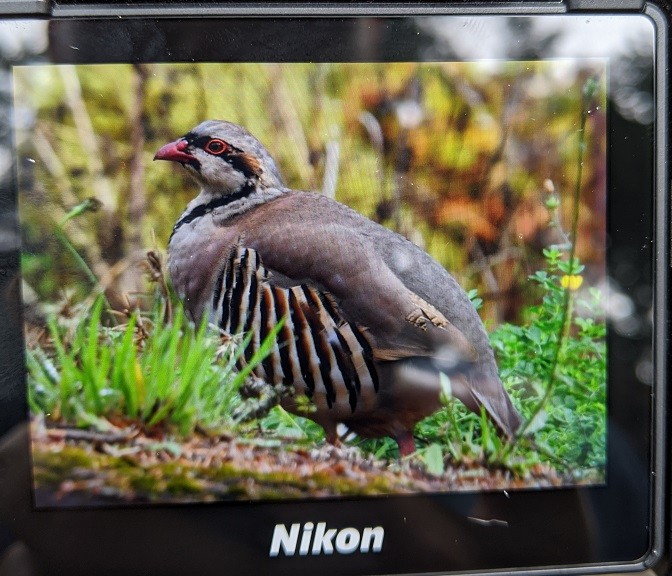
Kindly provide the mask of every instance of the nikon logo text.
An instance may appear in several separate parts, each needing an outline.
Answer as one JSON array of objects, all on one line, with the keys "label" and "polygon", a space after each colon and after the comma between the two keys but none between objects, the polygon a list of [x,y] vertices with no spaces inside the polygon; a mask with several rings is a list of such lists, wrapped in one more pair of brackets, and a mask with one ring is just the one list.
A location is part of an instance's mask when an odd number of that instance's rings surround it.
[{"label": "nikon logo text", "polygon": [[363,528],[361,532],[356,528],[350,527],[339,529],[333,528],[327,529],[327,522],[306,522],[302,529],[299,523],[292,524],[289,529],[283,524],[275,524],[269,555],[271,557],[278,556],[282,551],[286,557],[295,555],[298,545],[298,554],[302,556],[309,555],[333,554],[335,552],[341,554],[351,554],[357,551],[361,553],[380,552],[382,548],[384,536],[384,528],[380,526]]}]

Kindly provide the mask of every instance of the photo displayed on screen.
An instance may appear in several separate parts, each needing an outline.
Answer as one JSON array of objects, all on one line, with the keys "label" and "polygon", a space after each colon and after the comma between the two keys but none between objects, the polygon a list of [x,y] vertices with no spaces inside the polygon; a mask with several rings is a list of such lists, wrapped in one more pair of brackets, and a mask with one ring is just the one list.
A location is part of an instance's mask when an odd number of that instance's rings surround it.
[{"label": "photo displayed on screen", "polygon": [[544,488],[604,484],[606,461],[606,136],[607,66],[603,59],[405,63],[308,63],[31,65],[13,68],[19,202],[23,246],[21,258],[34,491],[36,506],[92,506],[248,500],[278,500]]}]

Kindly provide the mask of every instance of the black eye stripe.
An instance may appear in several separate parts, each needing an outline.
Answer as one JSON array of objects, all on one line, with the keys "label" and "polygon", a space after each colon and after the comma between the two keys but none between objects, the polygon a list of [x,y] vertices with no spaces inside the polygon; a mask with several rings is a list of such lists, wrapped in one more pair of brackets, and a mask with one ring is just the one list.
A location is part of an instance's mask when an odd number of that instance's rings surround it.
[{"label": "black eye stripe", "polygon": [[246,159],[245,153],[240,149],[230,144],[221,138],[215,137],[209,135],[199,136],[190,132],[183,136],[183,139],[187,141],[190,146],[199,148],[207,152],[206,147],[211,140],[221,140],[229,147],[225,152],[214,155],[210,152],[213,156],[226,162],[235,169],[243,173],[246,178],[253,179],[259,176],[258,171],[251,169]]},{"label": "black eye stripe", "polygon": [[190,143],[195,146],[203,149],[212,138],[209,136],[203,136],[199,137],[194,137],[192,141]]}]

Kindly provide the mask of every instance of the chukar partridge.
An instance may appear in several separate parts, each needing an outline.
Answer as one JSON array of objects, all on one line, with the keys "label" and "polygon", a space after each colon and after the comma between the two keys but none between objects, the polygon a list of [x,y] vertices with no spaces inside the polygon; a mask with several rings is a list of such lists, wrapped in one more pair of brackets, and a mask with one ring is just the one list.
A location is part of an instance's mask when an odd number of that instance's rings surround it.
[{"label": "chukar partridge", "polygon": [[[204,316],[229,333],[254,333],[245,355],[248,360],[277,322],[285,319],[271,354],[256,368],[256,375],[273,384],[282,384],[292,391],[282,402],[284,408],[312,419],[324,428],[328,442],[336,443],[339,422],[363,437],[393,436],[403,456],[414,451],[413,429],[417,422],[439,409],[446,381],[452,394],[473,411],[484,409],[502,434],[512,436],[521,420],[502,385],[483,324],[464,291],[443,267],[411,242],[324,195],[288,189],[266,148],[246,130],[230,122],[210,120],[202,123],[181,138],[160,148],[154,158],[182,163],[201,188],[174,226],[168,247],[168,269],[173,284],[191,317],[197,322]],[[295,398],[305,394],[315,407],[309,412]]]}]

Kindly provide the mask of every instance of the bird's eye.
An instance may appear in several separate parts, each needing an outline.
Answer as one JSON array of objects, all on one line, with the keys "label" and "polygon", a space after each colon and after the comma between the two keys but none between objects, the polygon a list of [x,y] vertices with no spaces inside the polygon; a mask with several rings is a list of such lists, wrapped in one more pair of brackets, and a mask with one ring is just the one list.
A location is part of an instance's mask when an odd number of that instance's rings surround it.
[{"label": "bird's eye", "polygon": [[219,155],[225,152],[229,147],[223,140],[217,139],[212,139],[205,145],[204,150],[207,152],[214,155]]}]

